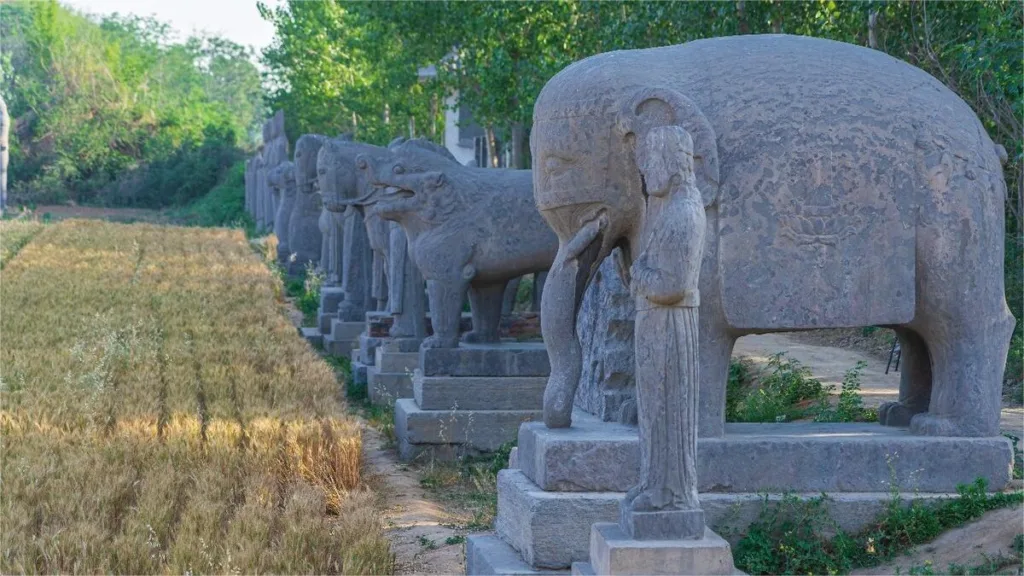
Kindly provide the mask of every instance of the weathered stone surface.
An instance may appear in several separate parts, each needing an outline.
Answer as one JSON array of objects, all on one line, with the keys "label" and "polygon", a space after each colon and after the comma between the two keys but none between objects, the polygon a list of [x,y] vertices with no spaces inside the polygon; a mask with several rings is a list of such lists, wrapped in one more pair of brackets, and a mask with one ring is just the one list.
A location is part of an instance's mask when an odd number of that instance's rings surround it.
[{"label": "weathered stone surface", "polygon": [[466,574],[477,576],[545,576],[566,575],[570,572],[563,570],[554,570],[534,569],[522,560],[521,556],[510,546],[494,534],[475,534],[467,537],[466,546]]},{"label": "weathered stone surface", "polygon": [[330,287],[322,287],[320,295],[320,304],[318,310],[318,325],[321,331],[325,336],[331,333],[332,326],[332,322],[338,318],[337,309],[339,304],[344,298],[344,293],[340,287],[332,286]]},{"label": "weathered stone surface", "polygon": [[290,223],[290,217],[295,203],[296,191],[294,172],[294,164],[289,161],[285,161],[272,168],[267,174],[267,184],[276,192],[280,199],[274,221],[274,233],[278,241],[277,251],[278,263],[283,266],[287,265],[290,250],[288,244],[288,227]]},{"label": "weathered stone surface", "polygon": [[356,386],[368,385],[368,366],[362,362],[356,361],[351,362],[351,373],[353,380],[353,384]]},{"label": "weathered stone surface", "polygon": [[375,365],[375,360],[376,350],[382,339],[377,337],[367,336],[365,331],[359,335],[359,355],[358,360],[364,364],[369,365]]},{"label": "weathered stone surface", "polygon": [[[512,441],[520,424],[540,418],[540,411],[512,410],[421,410],[412,398],[402,398],[395,402],[395,433],[400,442],[412,448],[418,445],[455,445],[467,450],[488,452],[496,450],[504,444]],[[408,455],[411,450],[407,448],[403,449]]]},{"label": "weathered stone surface", "polygon": [[288,248],[291,254],[288,265],[288,274],[299,274],[309,262],[315,265],[319,263],[322,240],[319,223],[322,207],[321,197],[315,191],[317,157],[320,149],[327,138],[321,135],[307,134],[300,137],[296,143],[294,157],[296,188],[296,197],[288,227]]},{"label": "weathered stone surface", "polygon": [[424,376],[546,376],[550,370],[547,353],[542,343],[518,342],[504,342],[495,344],[464,344],[459,348],[423,348],[420,352],[420,368]]},{"label": "weathered stone surface", "polygon": [[419,356],[418,352],[397,352],[383,349],[378,347],[375,353],[375,365],[379,367],[382,372],[399,372],[412,374],[419,362]]},{"label": "weathered stone surface", "polygon": [[372,405],[393,405],[397,399],[412,398],[413,390],[410,374],[399,372],[381,372],[377,366],[369,366],[367,370],[368,397]]},{"label": "weathered stone surface", "polygon": [[595,574],[631,576],[652,575],[731,575],[736,573],[729,543],[709,529],[705,529],[702,538],[669,540],[634,540],[615,523],[599,523],[592,526],[590,542],[590,563]]},{"label": "weathered stone surface", "polygon": [[302,327],[300,330],[301,335],[315,348],[319,349],[323,347],[323,336],[316,327]]},{"label": "weathered stone surface", "polygon": [[[540,489],[519,470],[504,470],[498,473],[498,512],[495,524],[497,534],[519,552],[530,566],[555,569],[566,569],[573,562],[583,562],[589,559],[589,527],[596,522],[618,522],[623,492],[547,492]],[[727,535],[732,545],[763,512],[766,498],[769,503],[779,506],[783,518],[798,517],[799,510],[786,506],[782,494],[746,493],[733,494],[701,493],[700,498],[708,526],[720,534]],[[824,503],[826,513],[835,520],[838,528],[848,533],[854,533],[872,524],[891,502],[891,496],[887,491],[866,493],[832,493]],[[953,497],[956,493],[917,493],[912,496],[927,503]],[[820,498],[821,492],[789,494],[803,501]],[[910,498],[901,501],[904,506],[910,505]]]},{"label": "weathered stone surface", "polygon": [[543,392],[547,378],[543,376],[537,377],[426,377],[417,369],[412,378],[414,397],[418,406],[426,410],[540,410],[542,406]]},{"label": "weathered stone surface", "polygon": [[344,322],[335,318],[331,324],[331,333],[324,336],[324,340],[323,345],[326,352],[331,355],[340,356],[349,356],[352,350],[359,346],[359,337],[364,326],[364,322]]},{"label": "weathered stone surface", "polygon": [[459,320],[464,299],[468,289],[473,317],[473,330],[462,337],[468,343],[495,342],[499,340],[499,323],[506,283],[522,275],[547,270],[554,258],[557,240],[534,206],[530,171],[469,168],[433,149],[428,142],[412,140],[393,147],[391,158],[383,162],[366,159],[366,170],[380,187],[373,211],[382,218],[398,222],[407,235],[410,254],[426,281],[435,333],[424,341],[424,347],[455,347],[459,341]]},{"label": "weathered stone surface", "polygon": [[607,421],[619,421],[622,405],[635,397],[634,364],[634,300],[615,269],[614,257],[609,257],[602,262],[586,291],[577,320],[576,328],[582,350],[582,371],[574,403],[576,407]]},{"label": "weathered stone surface", "polygon": [[264,125],[264,140],[261,152],[264,170],[261,181],[257,181],[257,200],[260,204],[260,210],[262,214],[262,227],[276,232],[278,229],[276,221],[276,215],[280,208],[279,196],[275,197],[274,190],[269,181],[270,173],[277,167],[288,160],[288,139],[285,132],[284,113],[279,109]]},{"label": "weathered stone surface", "polygon": [[573,329],[580,290],[576,287],[613,248],[638,236],[646,202],[637,162],[638,147],[649,128],[669,124],[681,125],[694,139],[697,184],[707,209],[708,233],[700,278],[700,436],[711,437],[723,434],[725,386],[732,344],[740,336],[761,331],[867,325],[898,326],[904,354],[927,360],[906,364],[898,406],[881,409],[882,423],[906,423],[919,435],[984,437],[997,435],[1003,368],[1014,322],[1005,302],[1003,272],[1004,210],[997,200],[1006,194],[999,153],[971,108],[941,82],[909,64],[868,48],[808,37],[744,35],[700,40],[677,46],[601,54],[573,64],[551,78],[536,101],[532,134],[536,204],[563,241],[559,248],[576,256],[553,263],[545,287],[543,314],[553,369],[551,383],[573,397],[582,360]]},{"label": "weathered stone surface", "polygon": [[[955,492],[957,484],[972,482],[977,477],[985,477],[991,490],[1000,490],[1008,484],[1012,449],[1007,438],[929,438],[912,435],[908,431],[865,424],[788,423],[784,424],[727,424],[725,437],[698,439],[698,485],[701,493],[716,492],[798,491],[803,492],[884,492],[894,480],[903,492]],[[546,490],[573,491],[624,491],[637,482],[639,466],[639,449],[635,427],[601,422],[591,416],[576,415],[572,429],[549,429],[537,422],[524,425],[519,431],[520,467],[527,476]]]}]

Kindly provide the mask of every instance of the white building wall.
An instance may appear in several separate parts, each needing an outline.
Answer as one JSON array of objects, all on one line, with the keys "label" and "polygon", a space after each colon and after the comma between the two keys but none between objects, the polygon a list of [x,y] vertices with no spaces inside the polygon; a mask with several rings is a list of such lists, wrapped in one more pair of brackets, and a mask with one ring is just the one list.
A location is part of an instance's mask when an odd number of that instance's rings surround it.
[{"label": "white building wall", "polygon": [[459,141],[459,129],[458,125],[459,113],[458,109],[456,105],[458,101],[458,94],[457,93],[448,97],[445,102],[444,145],[461,164],[466,165],[474,162],[474,148],[460,146]]}]

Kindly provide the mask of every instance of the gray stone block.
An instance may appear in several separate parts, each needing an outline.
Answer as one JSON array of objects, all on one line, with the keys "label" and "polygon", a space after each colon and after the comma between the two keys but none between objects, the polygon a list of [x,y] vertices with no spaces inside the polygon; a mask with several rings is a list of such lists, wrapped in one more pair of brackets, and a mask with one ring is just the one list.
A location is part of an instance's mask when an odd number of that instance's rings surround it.
[{"label": "gray stone block", "polygon": [[544,390],[547,381],[547,377],[426,377],[417,369],[412,377],[414,397],[419,407],[426,410],[541,410]]},{"label": "gray stone block", "polygon": [[367,367],[367,389],[370,402],[375,405],[392,405],[397,400],[403,398],[411,398],[413,394],[412,384],[410,376],[404,373],[393,373],[381,372],[379,368],[375,366]]},{"label": "gray stone block", "polygon": [[336,312],[331,313],[319,312],[317,318],[318,329],[325,335],[329,334],[331,330],[333,321],[338,317]]},{"label": "gray stone block", "polygon": [[332,322],[331,333],[324,336],[324,349],[329,354],[337,356],[349,356],[353,350],[359,346],[359,336],[364,326],[363,322],[345,322],[335,319]]},{"label": "gray stone block", "polygon": [[[903,491],[955,492],[957,484],[970,483],[980,476],[987,479],[990,490],[1000,490],[1009,482],[1013,448],[1005,437],[972,438],[914,436],[906,430],[870,424],[843,424],[790,423],[786,424],[727,424],[725,437],[698,439],[698,478],[700,491],[740,493],[764,491],[829,492],[884,492],[894,480]],[[541,423],[526,424],[519,433],[520,467],[526,475],[546,490],[577,491],[625,491],[638,481],[639,450],[635,427],[602,422],[598,418],[576,412],[572,428],[548,429]]]},{"label": "gray stone block", "polygon": [[395,402],[395,433],[399,441],[411,445],[457,445],[471,451],[490,452],[515,439],[516,431],[523,422],[540,418],[540,411],[428,410],[420,409],[412,398],[402,398]]},{"label": "gray stone block", "polygon": [[536,569],[525,563],[520,555],[510,546],[494,534],[476,534],[467,537],[466,548],[466,574],[476,576],[545,576],[566,575],[570,572],[563,570],[554,570]]},{"label": "gray stone block", "polygon": [[359,361],[353,361],[351,364],[351,376],[353,380],[353,384],[357,386],[363,385],[367,385],[368,379],[367,366]]},{"label": "gray stone block", "polygon": [[340,340],[348,340],[357,341],[365,328],[365,322],[350,322],[338,320],[332,321],[331,336]]},{"label": "gray stone block", "polygon": [[310,345],[317,349],[323,348],[323,336],[317,327],[303,327],[299,329],[301,334],[310,344]]},{"label": "gray stone block", "polygon": [[375,351],[375,360],[374,365],[379,367],[382,372],[407,372],[411,374],[418,366],[419,356],[418,352],[397,352],[388,350],[379,346]]},{"label": "gray stone block", "polygon": [[[405,353],[410,352],[418,354],[422,340],[418,338],[389,338],[382,338],[379,346],[387,352],[392,353]],[[418,357],[417,364],[418,366]]]},{"label": "gray stone block", "polygon": [[513,447],[510,451],[508,463],[506,468],[513,469],[518,469],[518,447]]},{"label": "gray stone block", "polygon": [[[589,531],[592,524],[599,522],[618,522],[623,492],[547,492],[540,489],[519,470],[504,470],[498,473],[498,509],[495,527],[498,535],[522,554],[524,561],[535,567],[562,569],[569,567],[572,562],[583,562],[589,560]],[[706,493],[699,495],[708,526],[728,539],[733,544],[760,515],[766,505],[781,506],[782,517],[788,516],[788,504],[782,494],[747,493],[737,494]],[[892,501],[887,492],[830,494],[824,505],[826,513],[835,521],[838,528],[848,532],[857,532],[872,524]],[[953,497],[956,493],[916,493],[901,502],[909,506],[911,497],[929,503]],[[790,493],[802,502],[821,497],[821,493]]]},{"label": "gray stone block", "polygon": [[495,344],[472,344],[462,343],[458,348],[425,348],[420,351],[420,360],[419,365],[425,376],[547,376],[550,372],[547,352],[542,342],[502,342]]},{"label": "gray stone block", "polygon": [[365,331],[360,334],[358,341],[359,343],[359,355],[358,360],[364,364],[371,365],[375,365],[375,353],[376,349],[380,344],[383,338],[368,336]]},{"label": "gray stone block", "polygon": [[604,575],[638,576],[647,575],[733,575],[735,571],[729,543],[706,527],[701,538],[665,540],[636,540],[631,538],[615,523],[599,523],[591,527],[590,556],[593,573]]},{"label": "gray stone block", "polygon": [[592,565],[588,562],[573,562],[571,569],[571,576],[596,576],[596,572],[594,570]]}]

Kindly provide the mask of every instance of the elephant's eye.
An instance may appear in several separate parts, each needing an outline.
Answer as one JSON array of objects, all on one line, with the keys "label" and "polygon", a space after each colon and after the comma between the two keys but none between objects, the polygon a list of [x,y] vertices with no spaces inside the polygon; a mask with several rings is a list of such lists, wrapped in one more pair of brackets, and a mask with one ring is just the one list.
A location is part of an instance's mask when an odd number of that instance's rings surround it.
[{"label": "elephant's eye", "polygon": [[548,156],[544,161],[544,170],[551,174],[557,174],[567,169],[571,164],[571,160],[557,156]]},{"label": "elephant's eye", "polygon": [[405,172],[405,167],[400,164],[396,164],[393,168],[393,173],[396,174],[404,174]]}]

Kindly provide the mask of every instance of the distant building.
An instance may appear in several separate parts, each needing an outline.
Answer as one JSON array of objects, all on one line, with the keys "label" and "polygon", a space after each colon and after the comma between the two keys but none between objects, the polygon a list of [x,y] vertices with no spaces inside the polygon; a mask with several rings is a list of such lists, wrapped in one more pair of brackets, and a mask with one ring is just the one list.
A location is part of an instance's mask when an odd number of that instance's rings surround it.
[{"label": "distant building", "polygon": [[[473,121],[471,111],[465,106],[459,104],[458,92],[446,97],[445,105],[444,145],[460,163],[465,165],[486,166],[489,154],[485,130]],[[437,77],[436,66],[432,65],[418,70],[419,80],[424,81]],[[507,165],[503,153],[499,158],[499,164]]]}]

